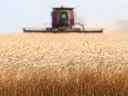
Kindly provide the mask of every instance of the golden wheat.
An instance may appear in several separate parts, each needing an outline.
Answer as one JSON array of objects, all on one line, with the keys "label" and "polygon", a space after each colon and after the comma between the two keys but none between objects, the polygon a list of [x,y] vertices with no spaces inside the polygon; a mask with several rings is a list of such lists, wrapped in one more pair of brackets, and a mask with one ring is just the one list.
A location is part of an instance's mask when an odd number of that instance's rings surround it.
[{"label": "golden wheat", "polygon": [[64,34],[39,34],[33,33],[31,34],[26,34],[4,35],[0,35],[0,96],[128,96],[128,38],[127,34],[123,35],[121,34],[115,35],[115,33],[111,34],[80,34],[76,33]]}]

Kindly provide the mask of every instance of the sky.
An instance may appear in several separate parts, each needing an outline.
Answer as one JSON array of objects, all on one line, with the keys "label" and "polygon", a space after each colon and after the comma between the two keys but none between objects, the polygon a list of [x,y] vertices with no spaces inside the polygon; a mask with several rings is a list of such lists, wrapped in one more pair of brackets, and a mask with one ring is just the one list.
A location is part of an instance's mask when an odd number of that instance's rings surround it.
[{"label": "sky", "polygon": [[51,12],[53,7],[65,6],[66,7],[74,7],[75,9],[75,15],[77,19],[76,22],[80,22],[85,24],[88,27],[95,27],[93,26],[100,27],[111,26],[112,23],[118,20],[128,21],[128,0],[0,0],[0,33],[13,33],[22,31],[23,26],[24,27],[32,26],[36,27],[39,26],[48,26],[51,22]]}]

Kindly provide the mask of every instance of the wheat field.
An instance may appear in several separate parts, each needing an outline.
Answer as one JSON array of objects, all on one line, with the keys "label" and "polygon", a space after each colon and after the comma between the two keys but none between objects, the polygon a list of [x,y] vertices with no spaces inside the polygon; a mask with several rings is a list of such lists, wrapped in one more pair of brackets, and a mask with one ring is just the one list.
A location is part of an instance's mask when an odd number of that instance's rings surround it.
[{"label": "wheat field", "polygon": [[73,33],[61,33],[57,34],[47,33],[25,33],[21,34],[0,35],[0,96],[128,96],[128,33],[109,33],[95,34]]}]

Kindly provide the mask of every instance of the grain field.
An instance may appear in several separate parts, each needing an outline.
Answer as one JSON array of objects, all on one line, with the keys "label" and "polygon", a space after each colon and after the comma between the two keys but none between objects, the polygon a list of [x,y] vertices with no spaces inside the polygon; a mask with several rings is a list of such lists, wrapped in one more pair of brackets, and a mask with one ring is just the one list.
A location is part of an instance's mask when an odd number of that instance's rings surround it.
[{"label": "grain field", "polygon": [[109,33],[95,34],[73,33],[61,33],[57,34],[47,33],[42,34],[40,33],[23,33],[25,34],[20,34],[0,35],[0,96],[128,96],[128,33]]}]

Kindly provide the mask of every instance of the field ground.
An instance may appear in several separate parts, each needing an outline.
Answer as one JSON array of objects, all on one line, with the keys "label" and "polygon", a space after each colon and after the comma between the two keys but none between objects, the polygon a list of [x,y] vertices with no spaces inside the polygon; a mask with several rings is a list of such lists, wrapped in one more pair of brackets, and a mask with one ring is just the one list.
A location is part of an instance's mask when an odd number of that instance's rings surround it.
[{"label": "field ground", "polygon": [[107,33],[97,34],[71,33],[67,34],[61,33],[57,34],[51,34],[31,33],[7,35],[0,35],[0,96],[128,96],[128,33],[122,33]]}]

